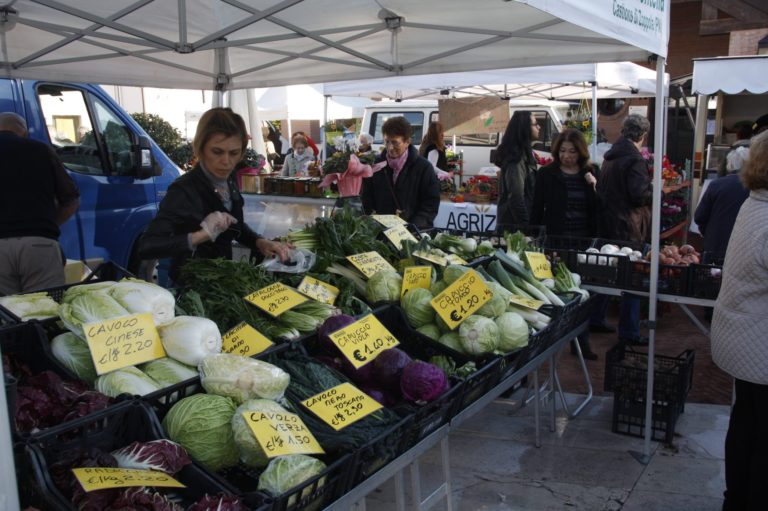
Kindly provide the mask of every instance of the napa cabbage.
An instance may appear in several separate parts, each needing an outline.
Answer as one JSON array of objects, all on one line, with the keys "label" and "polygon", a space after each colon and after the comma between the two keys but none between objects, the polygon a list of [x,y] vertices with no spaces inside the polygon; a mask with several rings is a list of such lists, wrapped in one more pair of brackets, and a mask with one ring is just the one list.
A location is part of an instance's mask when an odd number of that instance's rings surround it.
[{"label": "napa cabbage", "polygon": [[262,398],[275,400],[282,397],[290,381],[290,375],[278,367],[263,361],[231,354],[222,353],[205,357],[199,365],[199,370],[202,384],[208,393],[229,397],[238,405],[250,399]]},{"label": "napa cabbage", "polygon": [[80,379],[89,383],[93,383],[97,376],[90,349],[86,341],[71,332],[65,332],[53,338],[50,345],[52,353],[57,360]]},{"label": "napa cabbage", "polygon": [[108,294],[132,314],[145,313],[151,313],[156,326],[160,326],[172,320],[175,314],[175,300],[171,292],[155,284],[141,280],[132,278],[121,280],[107,290]]},{"label": "napa cabbage", "polygon": [[177,316],[164,325],[158,327],[158,332],[165,350],[168,356],[184,364],[196,367],[208,355],[220,353],[222,346],[222,338],[217,325],[209,319],[195,316]]}]

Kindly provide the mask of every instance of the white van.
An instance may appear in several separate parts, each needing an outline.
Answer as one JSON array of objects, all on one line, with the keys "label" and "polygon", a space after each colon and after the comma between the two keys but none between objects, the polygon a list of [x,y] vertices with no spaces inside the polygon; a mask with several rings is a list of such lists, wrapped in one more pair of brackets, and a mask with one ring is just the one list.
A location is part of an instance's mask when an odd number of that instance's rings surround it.
[{"label": "white van", "polygon": [[[404,116],[413,126],[413,143],[418,146],[430,122],[439,120],[438,102],[434,100],[406,101],[397,102],[383,101],[365,107],[362,125],[362,131],[369,133],[374,138],[373,147],[378,150],[383,144],[382,125],[389,117]],[[570,103],[558,101],[536,101],[510,100],[510,115],[519,110],[530,110],[537,119],[541,129],[539,140],[533,146],[538,153],[549,153],[553,139],[561,130],[568,111],[571,107]],[[481,168],[491,166],[491,151],[497,149],[502,133],[456,135],[454,150],[463,152],[464,163],[463,167],[465,176],[477,174]],[[446,137],[445,145],[454,145],[454,137]]]}]

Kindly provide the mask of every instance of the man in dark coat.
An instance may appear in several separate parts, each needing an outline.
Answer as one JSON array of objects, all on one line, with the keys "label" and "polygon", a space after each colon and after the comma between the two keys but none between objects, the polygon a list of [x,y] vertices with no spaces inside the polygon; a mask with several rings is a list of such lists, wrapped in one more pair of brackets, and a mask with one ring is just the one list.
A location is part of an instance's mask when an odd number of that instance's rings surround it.
[{"label": "man in dark coat", "polygon": [[[649,239],[651,222],[652,184],[647,164],[640,153],[640,149],[645,143],[651,125],[645,117],[632,114],[625,119],[622,126],[622,136],[605,155],[597,191],[601,206],[599,230],[601,236],[609,239],[625,241],[645,242]],[[639,326],[640,314],[640,297],[626,295],[622,298],[618,330],[619,339],[621,343],[638,344],[647,343],[647,339],[640,336]]]},{"label": "man in dark coat", "polygon": [[387,161],[387,166],[369,178],[364,179],[361,196],[364,212],[368,214],[397,214],[406,221],[422,229],[433,228],[433,222],[438,212],[440,201],[440,192],[438,180],[430,162],[418,154],[417,150],[411,145],[412,127],[404,117],[394,117],[387,120],[382,126],[386,147],[386,153],[378,157],[377,161]]}]

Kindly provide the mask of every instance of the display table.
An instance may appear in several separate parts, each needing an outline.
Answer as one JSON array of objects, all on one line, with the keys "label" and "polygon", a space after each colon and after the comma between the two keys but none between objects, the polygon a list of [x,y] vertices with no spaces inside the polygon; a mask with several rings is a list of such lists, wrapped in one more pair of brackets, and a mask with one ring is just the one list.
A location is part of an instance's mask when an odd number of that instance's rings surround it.
[{"label": "display table", "polygon": [[[329,217],[332,211],[336,198],[297,197],[293,196],[253,194],[242,193],[245,201],[244,212],[245,222],[256,232],[267,238],[283,236],[292,230],[298,230],[311,223],[318,217]],[[458,230],[472,232],[494,232],[496,228],[496,204],[488,203],[456,203],[445,200],[440,202],[439,210],[433,224],[436,228]]]}]

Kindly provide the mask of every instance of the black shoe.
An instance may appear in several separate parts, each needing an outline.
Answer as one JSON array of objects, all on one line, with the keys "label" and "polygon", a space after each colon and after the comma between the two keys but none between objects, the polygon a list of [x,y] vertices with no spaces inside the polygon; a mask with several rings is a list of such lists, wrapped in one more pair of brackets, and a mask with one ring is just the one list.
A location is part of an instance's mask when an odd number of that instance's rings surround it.
[{"label": "black shoe", "polygon": [[643,346],[647,346],[649,342],[648,337],[642,336],[638,336],[640,337],[632,338],[620,337],[619,340],[620,343],[626,345]]},{"label": "black shoe", "polygon": [[590,332],[601,333],[612,333],[616,332],[616,328],[603,323],[601,324],[590,324],[589,328]]}]

